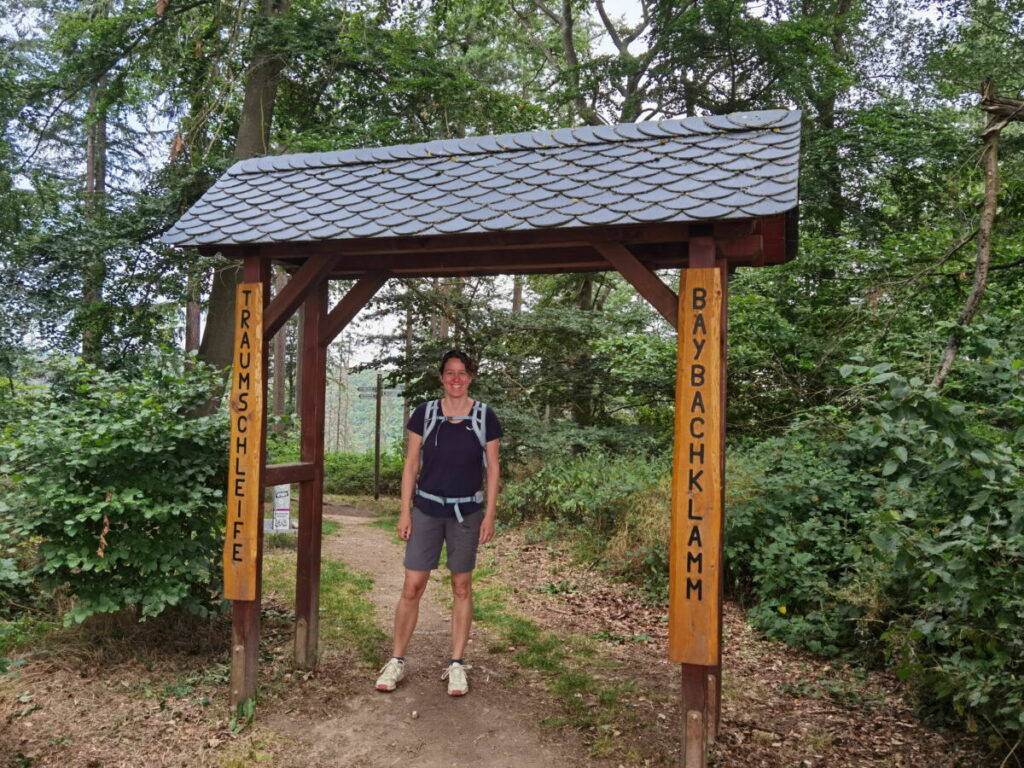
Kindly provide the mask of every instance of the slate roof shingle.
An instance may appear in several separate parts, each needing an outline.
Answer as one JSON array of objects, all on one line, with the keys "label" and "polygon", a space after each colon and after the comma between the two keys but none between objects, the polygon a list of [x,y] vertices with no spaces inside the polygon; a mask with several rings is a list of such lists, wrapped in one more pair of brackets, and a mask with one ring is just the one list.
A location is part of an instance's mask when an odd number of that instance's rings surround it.
[{"label": "slate roof shingle", "polygon": [[719,116],[467,138],[379,148],[262,157],[235,163],[162,238],[169,244],[202,246],[432,235],[749,218],[784,213],[796,207],[800,119],[798,111],[774,110]]}]

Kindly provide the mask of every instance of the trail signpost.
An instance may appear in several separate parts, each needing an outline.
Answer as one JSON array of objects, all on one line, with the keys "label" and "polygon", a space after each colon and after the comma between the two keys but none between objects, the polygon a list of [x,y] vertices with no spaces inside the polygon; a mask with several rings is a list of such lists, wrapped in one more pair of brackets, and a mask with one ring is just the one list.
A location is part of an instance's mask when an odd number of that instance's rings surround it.
[{"label": "trail signpost", "polygon": [[[727,278],[723,267],[691,267],[680,271],[677,371],[670,552],[669,658],[682,664],[683,763],[687,768],[704,766],[706,745],[715,739],[719,714],[721,648],[721,580],[724,474],[725,347],[725,313],[724,288]],[[691,263],[714,263],[714,249],[692,243]]]},{"label": "trail signpost", "polygon": [[399,393],[400,389],[383,389],[383,375],[377,374],[376,386],[371,387],[365,386],[358,387],[359,397],[368,399],[373,397],[376,401],[375,413],[374,464],[374,500],[379,499],[380,491],[381,428],[382,401],[384,394],[393,395]]},{"label": "trail signpost", "polygon": [[230,407],[231,422],[227,517],[224,551],[224,594],[226,599],[250,601],[256,598],[258,539],[262,526],[262,488],[260,479],[263,457],[261,449],[265,417],[262,382],[264,378],[263,289],[259,283],[243,283],[238,286],[236,298],[234,363]]}]

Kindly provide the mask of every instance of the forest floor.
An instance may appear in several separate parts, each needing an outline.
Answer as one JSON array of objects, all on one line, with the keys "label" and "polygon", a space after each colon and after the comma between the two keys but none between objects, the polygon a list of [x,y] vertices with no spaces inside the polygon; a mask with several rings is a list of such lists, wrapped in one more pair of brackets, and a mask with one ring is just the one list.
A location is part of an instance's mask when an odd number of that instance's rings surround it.
[{"label": "forest floor", "polygon": [[[324,538],[320,664],[313,673],[290,670],[292,616],[287,584],[294,579],[294,551],[267,550],[259,704],[251,724],[230,719],[227,695],[228,622],[115,624],[50,632],[16,656],[11,670],[0,678],[0,767],[110,768],[116,766],[337,766],[347,768],[490,766],[665,766],[678,761],[679,667],[666,660],[667,629],[662,609],[648,604],[593,569],[576,564],[554,543],[528,531],[505,531],[482,551],[475,580],[477,620],[469,652],[471,692],[463,698],[448,698],[440,674],[448,655],[448,589],[443,568],[432,576],[408,659],[410,673],[393,694],[373,690],[379,660],[387,653],[389,627],[402,576],[400,542],[365,505],[325,504],[325,518],[335,524]],[[978,743],[963,735],[928,727],[916,718],[893,678],[814,658],[756,635],[735,606],[726,604],[721,731],[708,762],[714,768],[846,768],[974,768],[999,764]]]}]

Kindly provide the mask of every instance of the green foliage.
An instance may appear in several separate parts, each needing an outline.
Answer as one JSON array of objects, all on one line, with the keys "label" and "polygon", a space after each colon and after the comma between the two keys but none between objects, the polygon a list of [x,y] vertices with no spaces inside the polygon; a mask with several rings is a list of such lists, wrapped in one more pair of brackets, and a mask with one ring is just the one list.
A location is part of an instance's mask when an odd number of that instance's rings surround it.
[{"label": "green foliage", "polygon": [[[448,47],[442,30],[430,30],[407,18],[397,26],[372,13],[353,13],[347,8],[293,4],[293,11],[283,20],[279,31],[293,56],[280,87],[279,117],[275,122],[282,142],[293,151],[335,150],[346,147],[374,146],[425,141],[474,133],[483,134],[528,130],[546,123],[544,111],[519,95],[496,87],[494,81],[477,77],[471,71],[470,50],[461,55]],[[472,39],[478,32],[463,26],[458,34]]]},{"label": "green foliage", "polygon": [[613,458],[597,451],[569,459],[553,460],[507,486],[502,495],[503,508],[524,519],[545,518],[569,525],[587,528],[596,536],[609,536],[626,513],[632,498],[658,483],[665,471],[664,465],[642,456]]},{"label": "green foliage", "polygon": [[[877,659],[886,656],[934,709],[976,720],[1009,737],[1022,732],[1024,638],[1018,629],[1024,622],[1024,458],[1019,437],[977,419],[978,412],[924,390],[920,380],[907,380],[883,364],[846,366],[843,373],[860,381],[857,392],[874,397],[851,418],[832,408],[815,410],[778,438],[761,443],[737,458],[743,470],[730,492],[726,544],[730,582],[740,594],[756,599],[751,616],[769,634],[829,655],[852,650]],[[1023,390],[1019,366],[1002,372],[1017,381],[1010,398],[1017,403]]]},{"label": "green foliage", "polygon": [[216,605],[219,591],[227,432],[223,414],[196,418],[191,415],[220,384],[217,373],[193,361],[186,363],[178,353],[154,353],[138,374],[108,373],[75,359],[50,359],[38,372],[48,383],[23,396],[31,407],[17,423],[5,425],[0,458],[2,493],[0,508],[9,521],[11,534],[38,547],[33,574],[55,589],[63,585],[76,602],[64,621],[78,623],[95,614],[135,609],[143,619],[176,605],[202,616]]},{"label": "green foliage", "polygon": [[[336,452],[325,453],[324,464],[324,493],[336,494],[366,495],[374,492],[374,453],[355,454]],[[382,494],[399,495],[401,488],[401,477],[404,464],[404,457],[394,453],[382,453],[380,471],[380,490]]]}]

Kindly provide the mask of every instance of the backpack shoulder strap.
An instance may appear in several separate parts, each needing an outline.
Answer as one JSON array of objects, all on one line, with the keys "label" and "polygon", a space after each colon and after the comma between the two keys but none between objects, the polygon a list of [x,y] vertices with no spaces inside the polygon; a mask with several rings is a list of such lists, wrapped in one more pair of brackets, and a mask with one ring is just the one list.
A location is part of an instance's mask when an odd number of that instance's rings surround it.
[{"label": "backpack shoulder strap", "polygon": [[423,454],[426,444],[427,438],[435,428],[438,422],[441,409],[439,400],[432,400],[427,402],[425,410],[423,431],[421,443],[419,463],[422,469],[424,459]]},{"label": "backpack shoulder strap", "polygon": [[486,413],[487,405],[479,401],[475,401],[470,416],[472,428],[476,435],[480,443],[483,454],[483,464],[485,468],[487,467],[486,444]]},{"label": "backpack shoulder strap", "polygon": [[440,410],[440,400],[432,400],[427,402],[424,418],[424,423],[422,439],[425,444],[427,438],[437,425],[438,417]]}]

